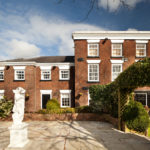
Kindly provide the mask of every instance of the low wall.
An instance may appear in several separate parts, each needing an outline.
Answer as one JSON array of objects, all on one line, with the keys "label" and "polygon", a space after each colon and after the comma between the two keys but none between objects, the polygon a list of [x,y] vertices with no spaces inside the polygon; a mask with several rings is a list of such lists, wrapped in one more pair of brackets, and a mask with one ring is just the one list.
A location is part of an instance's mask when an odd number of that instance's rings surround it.
[{"label": "low wall", "polygon": [[118,126],[118,119],[116,118],[114,118],[107,114],[102,114],[86,113],[74,113],[58,114],[42,114],[30,113],[26,113],[24,117],[24,121],[58,121],[56,120],[65,121],[103,121],[108,122],[112,124],[116,127]]}]

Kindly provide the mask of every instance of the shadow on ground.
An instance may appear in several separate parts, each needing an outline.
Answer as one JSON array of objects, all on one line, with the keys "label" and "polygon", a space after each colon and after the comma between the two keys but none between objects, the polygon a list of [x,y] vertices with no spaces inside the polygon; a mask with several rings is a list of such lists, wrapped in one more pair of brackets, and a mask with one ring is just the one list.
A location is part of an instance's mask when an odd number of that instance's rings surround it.
[{"label": "shadow on ground", "polygon": [[[133,134],[121,132],[117,130],[110,124],[102,122],[88,121],[74,121],[72,122],[54,121],[47,122],[45,121],[38,122],[34,121],[36,122],[29,122],[28,133],[30,141],[24,148],[21,149],[26,150],[30,150],[28,149],[37,150],[150,150],[150,141],[148,138],[140,136]],[[12,122],[0,122],[0,150],[6,149],[9,143],[9,134],[8,127],[11,126]]]}]

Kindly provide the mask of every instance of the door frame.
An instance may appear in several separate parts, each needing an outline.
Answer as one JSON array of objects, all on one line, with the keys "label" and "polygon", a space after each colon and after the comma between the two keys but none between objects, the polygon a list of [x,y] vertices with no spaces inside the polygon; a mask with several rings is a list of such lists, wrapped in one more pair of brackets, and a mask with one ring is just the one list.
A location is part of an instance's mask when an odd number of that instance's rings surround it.
[{"label": "door frame", "polygon": [[42,101],[42,95],[47,94],[51,95],[50,96],[50,100],[52,97],[52,90],[40,90],[41,103],[41,109],[43,109],[42,106],[43,102]]}]

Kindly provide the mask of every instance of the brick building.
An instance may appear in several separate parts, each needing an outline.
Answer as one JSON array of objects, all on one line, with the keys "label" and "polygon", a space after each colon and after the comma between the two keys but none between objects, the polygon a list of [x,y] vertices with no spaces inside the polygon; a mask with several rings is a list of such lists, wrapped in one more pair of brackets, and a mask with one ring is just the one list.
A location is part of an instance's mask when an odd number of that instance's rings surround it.
[{"label": "brick building", "polygon": [[[17,59],[4,61],[0,62],[0,94],[1,98],[4,95],[12,99],[14,98],[13,90],[20,86],[26,90],[26,97],[28,97],[28,100],[26,100],[26,111],[36,111],[40,109],[45,107],[47,100],[53,97],[58,99],[61,107],[73,107],[77,106],[88,105],[90,98],[89,94],[88,87],[94,84],[107,84],[114,80],[119,74],[121,72],[133,63],[145,57],[150,57],[150,31],[82,31],[78,32],[74,32],[72,36],[74,41],[75,51],[75,56],[53,56],[42,57],[27,59]],[[140,101],[145,105],[150,105],[150,87],[145,87],[143,88],[139,88],[135,90],[136,95],[135,98]]]}]

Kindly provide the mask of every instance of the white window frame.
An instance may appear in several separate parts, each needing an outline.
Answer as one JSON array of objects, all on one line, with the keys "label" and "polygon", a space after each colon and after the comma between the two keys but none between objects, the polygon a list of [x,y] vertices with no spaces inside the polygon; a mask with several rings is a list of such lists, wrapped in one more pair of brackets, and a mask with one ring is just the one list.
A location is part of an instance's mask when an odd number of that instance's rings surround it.
[{"label": "white window frame", "polygon": [[0,79],[0,81],[4,81],[4,69],[6,67],[0,67],[0,72],[2,72],[3,78],[3,79]]},{"label": "white window frame", "polygon": [[[20,81],[25,80],[25,68],[27,67],[23,66],[15,66],[13,67],[15,71],[13,72],[15,72],[14,79],[15,80],[19,80]],[[22,79],[18,79],[17,76],[17,71],[22,71],[24,74],[24,78]]]},{"label": "white window frame", "polygon": [[[60,70],[59,71],[59,79],[62,80],[70,80],[70,70],[68,69],[62,69]],[[62,78],[62,71],[68,71],[68,78]]]},{"label": "white window frame", "polygon": [[[99,82],[99,64],[97,63],[89,63],[88,66],[88,82]],[[98,79],[96,80],[90,80],[90,75],[89,77],[90,72],[89,71],[90,65],[97,65],[98,71],[97,70],[98,75]]]},{"label": "white window frame", "polygon": [[146,95],[146,107],[147,105],[147,93],[141,92],[142,93],[138,92],[140,93],[136,92],[135,94],[141,94]]},{"label": "white window frame", "polygon": [[[90,42],[92,43],[88,43],[88,57],[99,57],[99,44],[98,43],[94,43]],[[90,55],[90,45],[92,44],[97,45],[97,55]]]},{"label": "white window frame", "polygon": [[[122,57],[122,53],[123,49],[122,46],[123,48],[122,43],[112,43],[111,48],[111,56],[114,57]],[[121,50],[120,55],[113,55],[113,52],[114,44],[120,44],[121,45],[120,50],[120,52]]]},{"label": "white window frame", "polygon": [[[40,66],[41,72],[41,80],[45,80],[46,81],[47,80],[51,80],[51,66]],[[48,79],[45,79],[44,76],[43,72],[49,72],[50,76]]]},{"label": "white window frame", "polygon": [[118,63],[114,63],[112,64],[111,75],[111,81],[114,81],[116,79],[113,79],[113,66],[117,66],[115,65],[121,66],[121,71],[118,75],[122,72],[123,68],[122,70],[122,64],[120,63],[116,64]]},{"label": "white window frame", "polygon": [[[146,57],[146,50],[147,48],[146,43],[136,43],[136,57],[142,58],[140,57]],[[137,49],[138,51],[137,45],[139,44],[144,44],[144,55],[142,56],[137,56]]]},{"label": "white window frame", "polygon": [[[72,107],[71,106],[71,90],[60,90],[60,104],[62,108]],[[62,106],[62,102],[63,94],[69,94],[69,106]]]},{"label": "white window frame", "polygon": [[50,99],[52,99],[52,90],[40,90],[41,102],[41,109],[43,109],[42,106],[43,105],[42,100],[42,95],[47,94],[51,95],[50,96]]},{"label": "white window frame", "polygon": [[4,94],[5,90],[0,90],[0,99],[4,98]]}]

